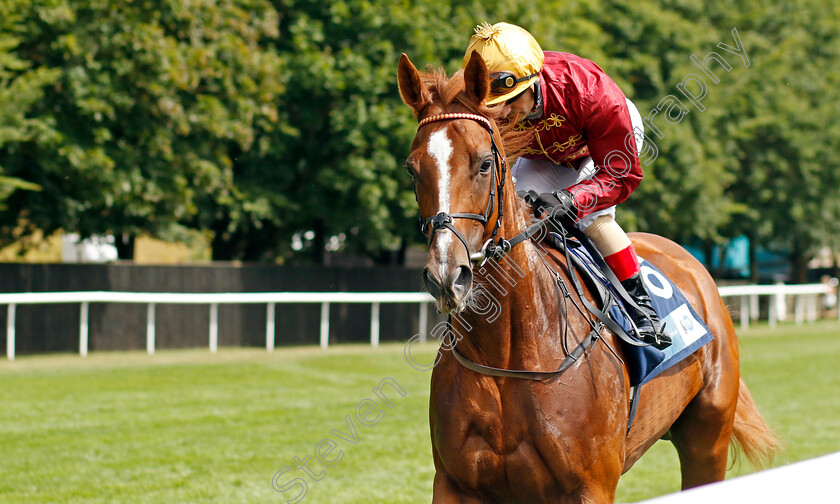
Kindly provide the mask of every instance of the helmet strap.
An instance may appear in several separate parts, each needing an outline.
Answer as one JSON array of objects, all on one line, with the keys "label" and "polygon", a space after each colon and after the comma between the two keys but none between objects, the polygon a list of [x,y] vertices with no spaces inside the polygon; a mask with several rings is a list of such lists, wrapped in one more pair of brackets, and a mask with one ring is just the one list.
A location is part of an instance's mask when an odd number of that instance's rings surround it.
[{"label": "helmet strap", "polygon": [[542,115],[543,109],[543,98],[540,84],[540,80],[537,80],[532,86],[534,94],[534,105],[530,112],[525,118],[527,120],[533,120],[538,118]]}]

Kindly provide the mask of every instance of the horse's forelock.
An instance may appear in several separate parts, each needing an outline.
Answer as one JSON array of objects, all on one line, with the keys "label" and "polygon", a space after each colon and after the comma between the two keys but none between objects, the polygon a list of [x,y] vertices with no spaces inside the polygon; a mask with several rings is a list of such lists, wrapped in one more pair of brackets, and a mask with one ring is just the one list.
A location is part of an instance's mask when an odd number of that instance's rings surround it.
[{"label": "horse's forelock", "polygon": [[469,112],[487,117],[498,124],[508,157],[512,159],[518,156],[521,150],[529,144],[533,134],[533,130],[516,129],[513,124],[501,119],[502,107],[497,106],[492,108],[476,102],[468,97],[466,91],[463,70],[456,71],[450,78],[442,68],[430,66],[426,72],[421,72],[421,78],[428,88],[432,95],[432,106],[439,107],[441,112],[448,111],[453,104],[461,105]]},{"label": "horse's forelock", "polygon": [[442,68],[436,68],[430,67],[427,72],[421,73],[421,77],[433,96],[433,103],[445,111],[450,109],[453,104],[457,104],[463,107],[468,111],[497,121],[501,111],[499,107],[491,108],[475,102],[475,100],[470,99],[465,91],[465,83],[462,69],[449,77]]}]

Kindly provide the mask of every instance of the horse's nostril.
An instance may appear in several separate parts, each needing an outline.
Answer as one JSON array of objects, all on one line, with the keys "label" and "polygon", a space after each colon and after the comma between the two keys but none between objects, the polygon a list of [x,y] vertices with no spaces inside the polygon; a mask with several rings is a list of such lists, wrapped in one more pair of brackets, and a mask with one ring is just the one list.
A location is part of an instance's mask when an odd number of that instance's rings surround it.
[{"label": "horse's nostril", "polygon": [[432,297],[436,299],[440,299],[441,295],[441,290],[439,282],[434,276],[432,272],[427,268],[423,272],[423,280],[426,288]]},{"label": "horse's nostril", "polygon": [[470,268],[465,266],[461,266],[456,268],[452,282],[452,289],[453,293],[460,298],[463,298],[469,291],[472,281],[472,273]]}]

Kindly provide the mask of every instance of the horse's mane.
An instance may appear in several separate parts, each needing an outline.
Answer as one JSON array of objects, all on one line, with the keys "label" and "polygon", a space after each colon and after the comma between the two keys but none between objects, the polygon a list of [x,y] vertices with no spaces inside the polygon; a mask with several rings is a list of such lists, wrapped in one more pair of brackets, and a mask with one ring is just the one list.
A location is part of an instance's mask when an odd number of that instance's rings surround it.
[{"label": "horse's mane", "polygon": [[465,93],[465,84],[463,70],[459,70],[449,78],[442,68],[429,66],[426,71],[420,73],[421,78],[432,95],[432,103],[441,106],[445,111],[454,104],[460,105],[472,113],[484,116],[494,121],[498,126],[507,157],[512,160],[519,156],[522,150],[529,145],[534,134],[534,130],[514,128],[519,118],[509,121],[501,117],[502,107],[498,106],[488,107],[482,103],[478,103]]}]

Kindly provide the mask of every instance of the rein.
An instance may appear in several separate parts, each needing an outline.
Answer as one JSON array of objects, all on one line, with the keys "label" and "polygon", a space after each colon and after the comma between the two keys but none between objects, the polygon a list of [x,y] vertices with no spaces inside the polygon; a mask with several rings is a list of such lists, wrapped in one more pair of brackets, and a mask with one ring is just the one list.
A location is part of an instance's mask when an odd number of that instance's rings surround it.
[{"label": "rein", "polygon": [[[420,217],[420,228],[424,235],[428,234],[427,229],[431,226],[430,243],[439,229],[446,229],[452,231],[465,247],[470,260],[482,266],[489,259],[499,260],[510,251],[512,247],[534,236],[547,222],[548,218],[541,219],[530,225],[512,239],[499,238],[498,242],[494,242],[500,228],[503,215],[504,187],[507,169],[507,161],[496,144],[492,121],[483,116],[470,113],[444,113],[426,117],[419,122],[417,130],[430,123],[449,120],[472,120],[482,125],[490,135],[491,147],[495,163],[492,173],[491,187],[484,215],[464,212],[450,213],[441,212],[425,219]],[[469,360],[459,353],[453,344],[452,350],[457,361],[466,368],[479,373],[492,376],[521,378],[542,381],[558,376],[571,366],[599,340],[603,324],[597,327],[593,324],[591,332],[564,360],[555,372],[541,372],[522,370],[509,370],[482,365]],[[489,238],[478,252],[472,253],[466,240],[461,233],[453,224],[453,218],[477,220],[486,226],[493,212],[497,208],[498,214]],[[501,172],[497,185],[496,171],[500,168]]]},{"label": "rein", "polygon": [[538,381],[545,381],[556,377],[561,374],[578,361],[581,356],[585,355],[590,348],[600,339],[600,333],[594,328],[575,349],[567,355],[556,371],[545,372],[522,370],[512,370],[493,367],[476,363],[466,358],[458,352],[456,347],[452,345],[451,350],[456,360],[465,368],[478,373],[491,376],[527,379]]},{"label": "rein", "polygon": [[[446,229],[452,231],[465,247],[470,260],[481,266],[491,258],[498,261],[516,245],[535,236],[547,223],[550,217],[540,219],[531,224],[510,240],[500,237],[498,241],[494,242],[500,228],[503,215],[504,186],[507,169],[507,161],[496,144],[492,121],[482,115],[469,113],[444,113],[427,117],[419,122],[418,129],[430,123],[448,120],[472,120],[482,125],[490,135],[492,152],[494,156],[495,165],[492,173],[491,188],[484,214],[462,212],[450,213],[441,212],[425,219],[420,216],[420,228],[425,236],[431,226],[430,243],[439,229]],[[600,323],[596,323],[586,317],[592,329],[585,339],[568,354],[556,371],[546,372],[501,369],[476,363],[466,358],[458,352],[454,345],[451,349],[456,360],[465,368],[484,375],[545,381],[557,376],[573,365],[600,340],[600,333],[606,326],[628,343],[635,346],[646,346],[646,344],[634,340],[606,314],[588,302],[575,276],[574,265],[568,251],[568,246],[564,246],[567,262],[574,287],[589,312],[596,316]],[[478,252],[472,253],[466,240],[461,233],[453,224],[453,219],[457,218],[477,220],[486,226],[495,209],[498,209],[498,214],[489,238]],[[555,285],[558,289],[558,300],[568,299],[570,294],[564,282],[546,263],[546,267],[556,276]],[[496,170],[500,168],[501,173],[497,184]],[[577,303],[573,301],[578,310],[583,312]]]}]

